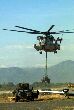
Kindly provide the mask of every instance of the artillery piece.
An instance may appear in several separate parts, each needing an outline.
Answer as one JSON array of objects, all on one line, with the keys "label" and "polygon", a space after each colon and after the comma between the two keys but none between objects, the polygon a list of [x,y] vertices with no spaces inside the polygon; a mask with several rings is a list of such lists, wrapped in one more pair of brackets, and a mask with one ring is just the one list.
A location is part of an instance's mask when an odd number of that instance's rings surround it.
[{"label": "artillery piece", "polygon": [[38,90],[34,91],[32,86],[31,90],[28,83],[19,83],[16,88],[13,92],[13,94],[15,97],[15,102],[23,101],[27,100],[25,101],[34,101],[34,99],[37,99],[39,94],[39,91]]}]

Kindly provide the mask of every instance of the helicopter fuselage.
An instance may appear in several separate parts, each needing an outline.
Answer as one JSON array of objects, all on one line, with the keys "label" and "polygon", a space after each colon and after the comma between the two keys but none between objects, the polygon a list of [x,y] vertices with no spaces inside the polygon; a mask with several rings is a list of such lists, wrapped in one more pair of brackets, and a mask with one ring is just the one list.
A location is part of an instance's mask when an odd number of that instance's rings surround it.
[{"label": "helicopter fuselage", "polygon": [[40,45],[34,44],[34,48],[38,51],[44,50],[46,52],[52,52],[56,53],[57,50],[60,50],[60,45],[58,44],[52,43],[54,44],[44,45]]},{"label": "helicopter fuselage", "polygon": [[46,37],[38,36],[37,39],[39,42],[38,44],[34,44],[34,48],[38,51],[52,52],[57,53],[57,50],[60,50],[60,43],[59,45],[58,40],[55,40],[53,36],[47,37],[49,38]]}]

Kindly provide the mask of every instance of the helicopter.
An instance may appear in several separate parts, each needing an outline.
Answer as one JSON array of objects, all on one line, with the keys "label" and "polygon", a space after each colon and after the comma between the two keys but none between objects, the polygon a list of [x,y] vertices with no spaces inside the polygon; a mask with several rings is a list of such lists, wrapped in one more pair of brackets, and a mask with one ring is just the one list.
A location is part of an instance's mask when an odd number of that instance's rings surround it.
[{"label": "helicopter", "polygon": [[[57,50],[60,50],[60,44],[62,40],[63,39],[58,37],[56,40],[53,36],[53,34],[60,34],[60,31],[59,33],[55,32],[51,32],[51,29],[56,25],[51,25],[51,26],[48,30],[48,31],[43,32],[31,29],[22,27],[20,26],[14,26],[18,28],[24,29],[27,31],[10,30],[9,31],[25,32],[31,34],[42,34],[39,36],[37,36],[38,44],[34,44],[34,48],[41,53],[39,54],[42,54],[42,51],[48,52],[52,52],[57,53]],[[2,29],[5,30],[9,30],[7,29]]]},{"label": "helicopter", "polygon": [[[64,31],[53,32],[51,31],[55,25],[51,25],[49,29],[48,30],[43,32],[36,30],[23,27],[19,26],[13,26],[17,28],[24,29],[22,30],[16,30],[12,29],[14,30],[9,30],[10,31],[23,32],[31,34],[37,34],[41,36],[37,36],[38,44],[34,44],[34,48],[38,51],[40,52],[41,55],[42,53],[42,51],[48,52],[52,52],[57,53],[58,50],[60,50],[60,43],[61,43],[63,39],[58,37],[58,38],[55,39],[53,36],[53,34],[62,34],[63,35],[65,33],[74,33],[74,32],[68,31],[70,30],[64,30],[66,31],[62,30]],[[4,30],[8,30],[9,29],[2,29]]]}]

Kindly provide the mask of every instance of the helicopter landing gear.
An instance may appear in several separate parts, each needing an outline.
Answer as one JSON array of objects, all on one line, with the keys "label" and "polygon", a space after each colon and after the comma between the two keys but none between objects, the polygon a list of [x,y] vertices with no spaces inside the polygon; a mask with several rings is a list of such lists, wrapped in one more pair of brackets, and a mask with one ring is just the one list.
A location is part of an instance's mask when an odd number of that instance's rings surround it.
[{"label": "helicopter landing gear", "polygon": [[56,51],[54,51],[54,54],[58,52]]},{"label": "helicopter landing gear", "polygon": [[42,54],[42,51],[38,52],[41,54]]}]

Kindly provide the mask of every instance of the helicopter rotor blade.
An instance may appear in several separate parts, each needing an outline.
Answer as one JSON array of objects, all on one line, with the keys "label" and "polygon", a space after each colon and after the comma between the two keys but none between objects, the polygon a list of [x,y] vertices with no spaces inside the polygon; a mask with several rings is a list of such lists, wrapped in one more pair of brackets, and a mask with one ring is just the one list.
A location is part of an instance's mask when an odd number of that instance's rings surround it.
[{"label": "helicopter rotor blade", "polygon": [[55,25],[53,25],[49,28],[48,32],[52,29]]},{"label": "helicopter rotor blade", "polygon": [[58,32],[50,32],[50,34],[61,34]]},{"label": "helicopter rotor blade", "polygon": [[16,31],[17,33],[17,30],[8,30],[11,31]]},{"label": "helicopter rotor blade", "polygon": [[16,31],[19,32],[23,32],[31,34],[42,34],[46,35],[55,34],[61,34],[57,32],[47,32],[49,33],[45,32],[35,32],[34,30],[34,32],[22,31]]},{"label": "helicopter rotor blade", "polygon": [[17,33],[17,30],[12,30],[4,29],[2,30],[12,31],[16,31]]},{"label": "helicopter rotor blade", "polygon": [[65,33],[74,33],[74,32],[62,32]]},{"label": "helicopter rotor blade", "polygon": [[11,29],[11,30],[4,28],[5,29],[1,29],[3,30],[7,31],[5,30],[10,31],[22,32],[33,34],[43,34],[41,32],[37,32],[37,31],[30,32],[26,31],[18,30]]},{"label": "helicopter rotor blade", "polygon": [[69,30],[64,30],[67,31],[71,31]]},{"label": "helicopter rotor blade", "polygon": [[4,30],[9,30],[7,29],[1,29]]},{"label": "helicopter rotor blade", "polygon": [[70,30],[66,30],[64,31],[58,31],[61,33],[74,33],[74,32],[68,31]]},{"label": "helicopter rotor blade", "polygon": [[30,31],[41,32],[36,30],[35,30],[23,27],[19,26],[14,26],[22,29],[30,30]]},{"label": "helicopter rotor blade", "polygon": [[32,32],[22,31],[16,31],[19,32],[23,32],[31,34],[42,34],[37,32]]}]

